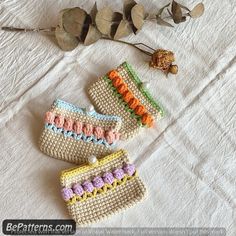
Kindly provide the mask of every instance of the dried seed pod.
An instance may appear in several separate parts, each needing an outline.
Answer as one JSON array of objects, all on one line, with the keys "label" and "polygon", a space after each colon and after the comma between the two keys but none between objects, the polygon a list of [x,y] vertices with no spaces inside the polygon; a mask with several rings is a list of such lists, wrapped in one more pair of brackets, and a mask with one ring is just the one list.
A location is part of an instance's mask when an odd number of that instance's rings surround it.
[{"label": "dried seed pod", "polygon": [[178,72],[178,68],[177,65],[173,65],[171,64],[175,61],[174,54],[174,53],[170,51],[161,49],[157,49],[152,55],[150,63],[149,62],[150,67],[157,68],[155,69],[159,69],[162,71],[167,74],[170,73],[176,74]]},{"label": "dried seed pod", "polygon": [[173,74],[177,74],[178,72],[178,66],[176,65],[171,65],[169,69],[169,72]]}]

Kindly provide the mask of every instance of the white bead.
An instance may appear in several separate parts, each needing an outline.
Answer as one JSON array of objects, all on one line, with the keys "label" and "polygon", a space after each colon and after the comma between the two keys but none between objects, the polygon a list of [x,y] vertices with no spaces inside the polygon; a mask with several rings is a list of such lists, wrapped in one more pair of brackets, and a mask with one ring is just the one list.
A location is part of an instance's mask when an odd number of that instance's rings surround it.
[{"label": "white bead", "polygon": [[143,88],[148,89],[150,85],[150,83],[148,82],[143,82],[142,85]]},{"label": "white bead", "polygon": [[92,155],[88,157],[88,160],[89,164],[93,164],[97,162],[97,160],[96,156]]},{"label": "white bead", "polygon": [[92,105],[90,105],[86,107],[86,111],[89,112],[95,111],[94,110],[94,106]]}]

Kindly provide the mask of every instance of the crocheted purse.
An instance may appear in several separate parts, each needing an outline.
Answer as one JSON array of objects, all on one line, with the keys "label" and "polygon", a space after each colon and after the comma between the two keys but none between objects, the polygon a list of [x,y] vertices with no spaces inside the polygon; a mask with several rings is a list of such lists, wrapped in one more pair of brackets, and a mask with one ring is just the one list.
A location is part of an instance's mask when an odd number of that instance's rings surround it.
[{"label": "crocheted purse", "polygon": [[70,162],[77,163],[75,164],[86,162],[88,157],[92,155],[96,155],[99,158],[111,153],[114,146],[119,137],[119,130],[121,126],[121,118],[116,116],[102,115],[93,110],[87,111],[61,100],[56,100],[49,111],[45,114],[45,127],[40,138],[40,150],[50,156]]},{"label": "crocheted purse", "polygon": [[152,127],[154,123],[154,119],[158,119],[162,117],[164,113],[163,110],[158,103],[154,100],[145,87],[145,83],[142,83],[139,78],[130,65],[126,61],[114,70],[108,72],[108,74],[98,79],[99,80],[91,85],[88,91],[91,99],[99,111],[104,114],[117,115],[122,117],[122,125],[120,131],[122,138],[126,139],[134,136],[140,129],[140,127]]},{"label": "crocheted purse", "polygon": [[139,201],[145,196],[146,190],[142,182],[138,176],[134,165],[129,163],[128,157],[126,151],[120,150],[97,161],[95,156],[92,158],[89,163],[76,168],[67,170],[62,172],[60,182],[61,180],[62,191],[61,189],[62,196],[66,203],[69,213],[78,225],[84,225],[92,223],[126,208],[130,207]]}]

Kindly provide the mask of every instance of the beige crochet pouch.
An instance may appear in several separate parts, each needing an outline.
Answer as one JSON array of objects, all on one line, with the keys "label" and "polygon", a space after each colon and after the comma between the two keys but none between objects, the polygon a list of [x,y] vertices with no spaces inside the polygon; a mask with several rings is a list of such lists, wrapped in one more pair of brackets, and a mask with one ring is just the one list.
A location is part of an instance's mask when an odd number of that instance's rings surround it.
[{"label": "beige crochet pouch", "polygon": [[134,136],[143,127],[152,127],[154,124],[154,120],[160,119],[164,114],[163,110],[159,104],[154,100],[148,91],[144,83],[140,80],[138,76],[132,68],[126,61],[116,69],[111,71],[106,75],[100,78],[94,83],[90,86],[88,92],[91,99],[93,103],[99,111],[104,114],[115,115],[119,115],[122,119],[122,125],[120,131],[122,139],[127,139]]},{"label": "beige crochet pouch", "polygon": [[62,196],[66,203],[69,213],[78,225],[84,225],[92,223],[126,208],[130,207],[139,201],[145,196],[146,190],[138,175],[134,165],[129,163],[128,157],[126,151],[120,150],[99,160],[94,157],[86,164],[79,167],[63,171],[60,179],[62,190],[61,189]]},{"label": "beige crochet pouch", "polygon": [[92,109],[90,110],[82,109],[64,101],[57,99],[59,100],[55,100],[49,111],[45,114],[45,126],[40,139],[40,148],[42,152],[52,157],[77,164],[86,162],[89,156],[94,155],[99,158],[112,153],[112,150],[115,146],[119,138],[119,130],[121,126],[121,118],[115,116],[103,115],[96,112]]}]

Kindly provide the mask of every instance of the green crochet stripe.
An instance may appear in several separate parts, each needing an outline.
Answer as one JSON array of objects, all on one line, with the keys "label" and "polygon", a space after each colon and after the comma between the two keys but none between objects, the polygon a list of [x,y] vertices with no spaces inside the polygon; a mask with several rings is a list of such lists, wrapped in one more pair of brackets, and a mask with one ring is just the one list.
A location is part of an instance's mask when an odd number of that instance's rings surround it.
[{"label": "green crochet stripe", "polygon": [[125,62],[121,64],[122,65],[128,73],[130,78],[134,81],[140,91],[147,99],[152,105],[154,107],[159,111],[161,117],[163,117],[165,113],[163,108],[155,101],[151,95],[146,89],[142,87],[142,82],[139,78],[138,76],[129,63]]},{"label": "green crochet stripe", "polygon": [[111,80],[109,79],[107,75],[101,78],[108,83],[110,87],[113,92],[113,94],[119,98],[120,105],[121,104],[126,108],[124,109],[130,113],[132,118],[136,118],[137,121],[139,126],[144,127],[147,125],[142,124],[141,120],[141,116],[135,114],[134,110],[130,109],[127,103],[123,100],[122,96],[113,85]]}]

